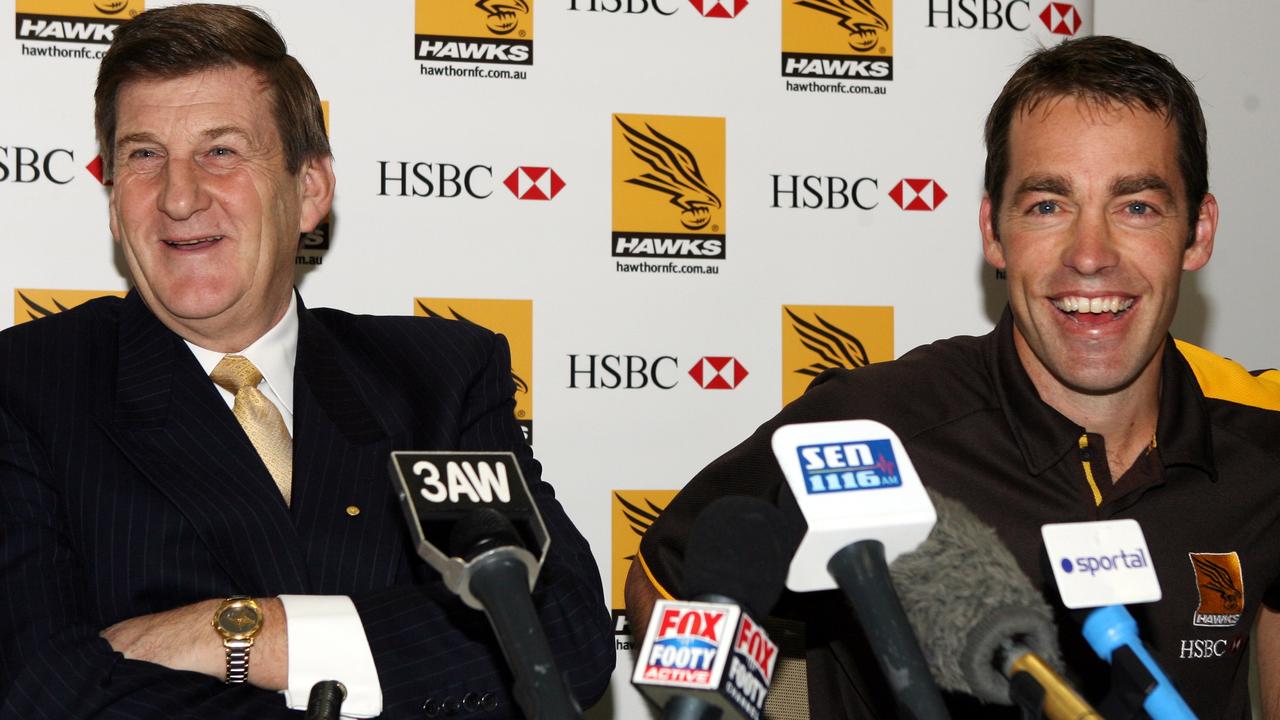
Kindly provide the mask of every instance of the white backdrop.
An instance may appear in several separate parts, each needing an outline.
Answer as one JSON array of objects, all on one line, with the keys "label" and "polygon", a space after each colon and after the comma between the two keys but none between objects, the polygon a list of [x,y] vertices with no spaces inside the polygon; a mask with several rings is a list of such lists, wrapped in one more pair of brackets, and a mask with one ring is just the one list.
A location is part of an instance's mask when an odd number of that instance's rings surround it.
[{"label": "white backdrop", "polygon": [[[1215,257],[1207,270],[1187,280],[1176,334],[1259,368],[1280,363],[1280,342],[1263,313],[1280,305],[1280,249],[1271,241],[1269,183],[1280,162],[1274,136],[1279,98],[1265,35],[1280,17],[1280,8],[1261,0],[1225,4],[1191,0],[1140,0],[1051,3],[1046,0],[876,0],[890,28],[868,54],[893,58],[893,80],[789,79],[842,85],[850,93],[789,90],[779,68],[785,0],[726,1],[734,18],[702,17],[703,0],[631,0],[632,13],[591,12],[626,0],[533,0],[520,28],[533,43],[533,64],[516,66],[419,60],[409,53],[421,16],[477,13],[470,0],[405,0],[366,4],[260,0],[327,100],[339,185],[330,248],[303,254],[298,283],[308,304],[381,314],[412,314],[416,297],[531,300],[532,321],[522,320],[531,366],[516,369],[535,391],[521,405],[534,420],[534,446],[567,509],[593,544],[613,607],[621,607],[614,576],[636,539],[613,491],[634,490],[661,506],[662,497],[780,408],[783,378],[798,368],[780,353],[790,328],[781,321],[783,306],[892,307],[890,334],[841,325],[868,343],[869,354],[891,357],[938,337],[986,332],[1003,303],[1003,286],[981,263],[976,222],[982,167],[981,124],[989,103],[1027,48],[1059,39],[1037,17],[1050,5],[1076,12],[1094,32],[1126,36],[1167,54],[1198,84],[1209,121],[1212,183],[1224,211]],[[90,0],[18,0],[0,19],[0,323],[30,316],[14,291],[66,303],[70,290],[123,290],[128,286],[107,231],[104,190],[85,168],[95,155],[91,118],[94,59],[48,56],[46,48],[101,50],[101,46],[18,37],[17,13],[93,14]],[[697,156],[719,202],[712,221],[726,235],[724,260],[679,259],[676,265],[716,269],[715,274],[622,272],[610,250],[611,230],[659,230],[675,216],[662,195],[625,182],[644,171],[617,137],[616,114],[666,133]],[[775,197],[773,175],[870,181],[859,185],[861,208],[792,208],[790,196]],[[641,389],[591,387],[581,370],[591,355],[633,356],[660,370]],[[564,184],[552,200],[519,200],[502,183],[518,167],[551,167]],[[440,197],[438,176],[431,192],[411,175],[415,163],[473,168],[473,196]],[[748,372],[734,389],[703,390],[688,372],[703,357],[731,357]],[[631,655],[621,648],[614,691],[592,717],[642,717],[642,703],[624,682]],[[890,192],[903,179],[933,180],[947,195],[931,212],[902,210]],[[616,204],[657,196],[652,227],[614,227]],[[525,79],[431,75],[444,67],[525,72]],[[691,118],[724,118],[723,139],[683,130]],[[403,198],[397,180],[402,162],[410,170]]]}]

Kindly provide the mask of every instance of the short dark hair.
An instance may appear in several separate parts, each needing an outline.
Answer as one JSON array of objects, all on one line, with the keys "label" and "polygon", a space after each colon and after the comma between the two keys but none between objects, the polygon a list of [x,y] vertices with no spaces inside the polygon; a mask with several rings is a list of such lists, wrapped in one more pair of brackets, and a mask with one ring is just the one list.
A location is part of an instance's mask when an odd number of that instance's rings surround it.
[{"label": "short dark hair", "polygon": [[331,155],[320,100],[314,84],[297,60],[288,54],[284,40],[266,18],[249,8],[214,4],[185,4],[145,11],[117,28],[112,44],[101,61],[95,95],[95,128],[106,172],[112,175],[114,160],[114,137],[117,124],[116,101],[120,87],[128,81],[143,78],[175,78],[210,69],[243,65],[255,70],[271,93],[276,126],[282,142],[287,170],[296,175],[304,160]]},{"label": "short dark hair", "polygon": [[1106,36],[1092,36],[1066,41],[1054,47],[1040,49],[1031,54],[1007,82],[990,110],[985,127],[987,154],[984,177],[985,190],[991,201],[994,215],[1001,207],[1003,186],[1009,170],[1009,136],[1011,124],[1015,114],[1031,112],[1043,102],[1069,96],[1100,105],[1116,103],[1161,114],[1174,125],[1178,136],[1178,164],[1186,191],[1190,225],[1194,228],[1200,205],[1208,191],[1208,169],[1206,127],[1200,103],[1192,83],[1164,56],[1124,39]]}]

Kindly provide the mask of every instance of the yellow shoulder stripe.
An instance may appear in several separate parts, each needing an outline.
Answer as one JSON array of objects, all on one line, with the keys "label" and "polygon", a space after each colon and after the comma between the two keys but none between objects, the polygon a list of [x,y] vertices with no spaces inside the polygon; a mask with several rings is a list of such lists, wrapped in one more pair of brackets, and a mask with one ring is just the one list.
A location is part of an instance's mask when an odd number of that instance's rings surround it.
[{"label": "yellow shoulder stripe", "polygon": [[1175,339],[1176,347],[1189,364],[1204,395],[1208,397],[1269,410],[1280,411],[1280,371],[1270,370],[1256,376],[1252,375],[1240,365],[1197,346]]},{"label": "yellow shoulder stripe", "polygon": [[651,584],[659,593],[664,598],[670,600],[675,599],[656,578],[650,569],[642,554],[637,550],[636,559],[639,563],[642,570]]}]

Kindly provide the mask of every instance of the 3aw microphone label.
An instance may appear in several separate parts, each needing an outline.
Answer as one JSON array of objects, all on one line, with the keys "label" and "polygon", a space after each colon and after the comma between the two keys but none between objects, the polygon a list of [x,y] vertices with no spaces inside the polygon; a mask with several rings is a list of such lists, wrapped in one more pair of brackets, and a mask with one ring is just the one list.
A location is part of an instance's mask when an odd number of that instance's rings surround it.
[{"label": "3aw microphone label", "polygon": [[1074,609],[1159,601],[1162,594],[1143,532],[1137,520],[1125,520],[1048,524],[1042,526],[1042,535],[1063,603],[1068,608]]}]

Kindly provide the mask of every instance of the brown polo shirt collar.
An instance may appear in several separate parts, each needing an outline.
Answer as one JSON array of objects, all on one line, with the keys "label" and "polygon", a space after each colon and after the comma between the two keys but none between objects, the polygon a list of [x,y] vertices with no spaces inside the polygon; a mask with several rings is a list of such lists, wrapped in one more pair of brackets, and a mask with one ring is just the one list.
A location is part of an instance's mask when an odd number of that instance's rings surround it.
[{"label": "brown polo shirt collar", "polygon": [[[1013,318],[1007,306],[994,332],[986,338],[984,350],[985,360],[996,394],[1030,474],[1039,476],[1060,462],[1066,454],[1077,449],[1079,440],[1085,430],[1042,401],[1019,358],[1013,340]],[[1189,367],[1169,337],[1164,345],[1161,372],[1162,389],[1157,428],[1157,447],[1162,463],[1166,468],[1179,465],[1196,467],[1215,479],[1211,431],[1206,401]]]}]

